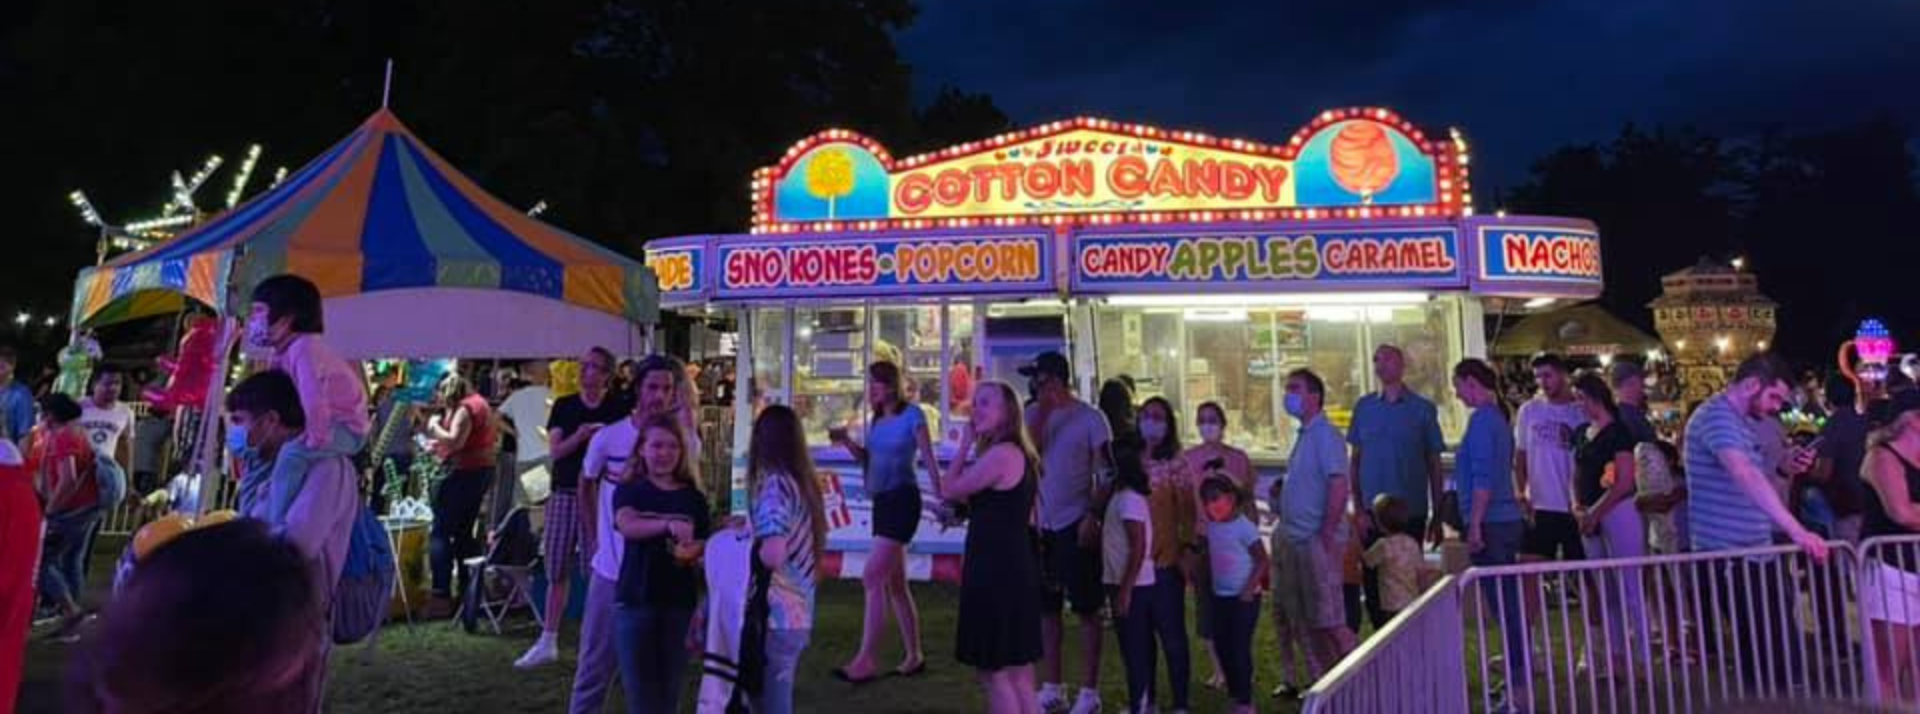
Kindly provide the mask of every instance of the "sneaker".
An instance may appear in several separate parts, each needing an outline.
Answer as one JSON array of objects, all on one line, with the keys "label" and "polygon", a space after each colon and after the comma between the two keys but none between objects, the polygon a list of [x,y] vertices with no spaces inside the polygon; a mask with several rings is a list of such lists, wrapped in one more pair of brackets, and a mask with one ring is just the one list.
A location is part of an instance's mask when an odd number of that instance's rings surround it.
[{"label": "sneaker", "polygon": [[1303,698],[1306,691],[1290,683],[1282,683],[1272,690],[1271,696],[1275,699],[1282,700],[1298,700]]},{"label": "sneaker", "polygon": [[556,662],[558,658],[557,647],[552,638],[542,635],[514,664],[515,669],[528,670],[537,668]]},{"label": "sneaker", "polygon": [[1048,714],[1063,714],[1068,711],[1069,706],[1057,684],[1044,684],[1041,689],[1038,698],[1038,702],[1040,709]]},{"label": "sneaker", "polygon": [[92,614],[83,614],[63,619],[59,627],[47,635],[47,640],[61,644],[73,644],[80,641],[82,631],[88,625],[98,618]]},{"label": "sneaker", "polygon": [[1102,707],[1099,695],[1092,689],[1082,689],[1074,705],[1071,710],[1070,714],[1100,714]]}]

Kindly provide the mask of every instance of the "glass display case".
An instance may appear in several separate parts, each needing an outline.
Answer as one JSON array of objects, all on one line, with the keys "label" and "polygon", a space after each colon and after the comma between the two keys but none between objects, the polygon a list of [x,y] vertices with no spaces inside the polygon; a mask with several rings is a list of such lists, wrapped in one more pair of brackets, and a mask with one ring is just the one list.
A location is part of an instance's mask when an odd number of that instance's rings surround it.
[{"label": "glass display case", "polygon": [[1282,409],[1285,376],[1294,369],[1309,368],[1325,380],[1327,413],[1336,425],[1346,429],[1356,400],[1377,388],[1370,356],[1382,344],[1399,345],[1407,355],[1406,384],[1438,405],[1443,431],[1451,442],[1464,430],[1465,413],[1452,394],[1447,375],[1464,350],[1458,297],[1417,297],[1401,301],[1340,301],[1339,297],[1225,297],[1221,299],[1117,300],[1093,308],[1098,379],[1131,376],[1140,400],[1164,396],[1180,413],[1181,440],[1189,444],[1198,440],[1193,414],[1201,403],[1217,401],[1229,417],[1228,442],[1265,458],[1282,458],[1291,448],[1296,427]]}]

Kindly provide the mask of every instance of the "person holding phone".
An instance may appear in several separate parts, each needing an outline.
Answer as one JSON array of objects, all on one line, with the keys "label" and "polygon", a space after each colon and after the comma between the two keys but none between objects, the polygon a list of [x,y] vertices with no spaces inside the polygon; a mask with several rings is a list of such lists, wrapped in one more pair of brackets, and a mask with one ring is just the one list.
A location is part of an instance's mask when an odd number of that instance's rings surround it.
[{"label": "person holding phone", "polygon": [[911,678],[925,671],[918,612],[906,578],[905,554],[921,522],[923,498],[915,468],[915,456],[921,457],[929,475],[940,473],[923,409],[907,400],[901,370],[894,362],[880,361],[869,365],[866,396],[872,417],[864,447],[849,438],[844,428],[830,429],[830,438],[863,465],[865,486],[872,504],[872,545],[864,568],[865,606],[861,646],[851,661],[832,671],[835,678],[858,686],[879,679],[876,658],[890,606],[903,636],[904,660],[892,673]]}]

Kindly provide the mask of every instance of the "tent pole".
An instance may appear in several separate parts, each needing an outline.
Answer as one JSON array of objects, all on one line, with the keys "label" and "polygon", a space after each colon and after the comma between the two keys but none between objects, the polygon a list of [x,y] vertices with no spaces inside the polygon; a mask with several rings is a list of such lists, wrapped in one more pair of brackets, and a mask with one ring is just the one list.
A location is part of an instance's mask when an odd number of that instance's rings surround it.
[{"label": "tent pole", "polygon": [[201,478],[198,516],[209,512],[230,480],[214,472],[213,466],[218,455],[218,439],[214,438],[223,410],[222,397],[231,365],[236,329],[236,320],[230,316],[221,318],[218,369],[210,380],[202,414],[196,450],[188,473],[197,475]]},{"label": "tent pole", "polygon": [[394,62],[390,57],[386,60],[381,103],[382,110],[388,108],[389,103]]}]

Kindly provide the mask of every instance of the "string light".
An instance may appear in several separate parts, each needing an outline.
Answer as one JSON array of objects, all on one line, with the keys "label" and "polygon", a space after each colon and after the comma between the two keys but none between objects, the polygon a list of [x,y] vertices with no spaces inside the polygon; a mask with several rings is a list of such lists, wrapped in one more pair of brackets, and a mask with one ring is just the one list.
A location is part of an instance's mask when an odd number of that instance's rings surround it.
[{"label": "string light", "polygon": [[58,323],[58,319],[52,315],[45,318],[43,324],[47,327],[55,327]]},{"label": "string light", "polygon": [[136,236],[171,235],[171,231],[166,229],[180,228],[191,224],[195,219],[194,214],[178,214],[180,215],[164,216],[128,223],[124,228],[126,233]]},{"label": "string light", "polygon": [[216,154],[209,156],[199,169],[188,179],[182,179],[178,172],[174,172],[171,177],[171,184],[174,190],[173,200],[162,212],[168,216],[178,212],[192,213],[198,210],[192,195],[210,178],[211,174],[221,166],[225,159]]},{"label": "string light", "polygon": [[237,206],[246,185],[249,181],[252,173],[262,152],[262,145],[254,144],[249,147],[233,185],[226,198],[226,208],[231,209]]},{"label": "string light", "polygon": [[15,324],[24,326],[30,322],[32,318],[31,314],[27,312],[19,312],[15,318]]},{"label": "string light", "polygon": [[548,203],[544,200],[540,200],[526,212],[529,217],[537,217],[546,212],[549,208]]},{"label": "string light", "polygon": [[87,224],[98,227],[104,226],[104,222],[100,215],[91,203],[82,190],[74,190],[68,196],[70,203],[79,211],[82,218]]},{"label": "string light", "polygon": [[277,168],[274,174],[270,188],[276,187],[282,183],[288,174],[288,168],[283,166]]}]

